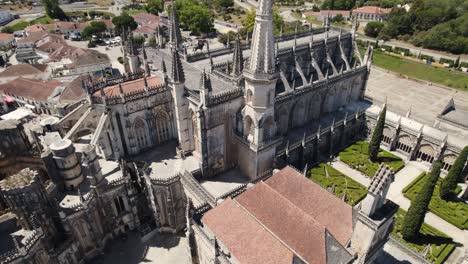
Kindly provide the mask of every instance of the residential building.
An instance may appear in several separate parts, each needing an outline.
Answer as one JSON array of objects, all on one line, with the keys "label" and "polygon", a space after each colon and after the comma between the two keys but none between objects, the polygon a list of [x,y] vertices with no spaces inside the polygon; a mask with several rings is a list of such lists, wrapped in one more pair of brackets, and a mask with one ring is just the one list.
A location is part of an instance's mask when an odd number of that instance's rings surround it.
[{"label": "residential building", "polygon": [[352,15],[356,17],[358,20],[363,21],[384,21],[389,14],[391,13],[392,9],[390,8],[383,8],[376,6],[365,6],[352,10]]},{"label": "residential building", "polygon": [[49,66],[45,64],[17,64],[19,65],[14,65],[7,67],[4,71],[0,73],[0,83],[6,83],[20,77],[29,79],[44,80],[48,80],[51,75],[51,70]]}]

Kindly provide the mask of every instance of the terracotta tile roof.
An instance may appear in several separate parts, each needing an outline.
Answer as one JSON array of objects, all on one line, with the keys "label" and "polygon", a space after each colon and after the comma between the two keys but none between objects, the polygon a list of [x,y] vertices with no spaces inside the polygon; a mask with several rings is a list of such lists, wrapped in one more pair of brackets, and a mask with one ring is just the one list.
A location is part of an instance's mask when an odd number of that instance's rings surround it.
[{"label": "terracotta tile roof", "polygon": [[[144,90],[144,80],[143,78],[135,80],[126,82],[125,82],[121,84],[124,94],[128,94],[133,92],[140,91]],[[106,97],[117,96],[119,96],[119,85],[112,85],[114,86],[109,86],[104,89],[104,94],[105,92]],[[161,79],[159,77],[155,76],[149,76],[151,77],[147,77],[147,82],[149,87],[153,87],[163,83]],[[97,91],[93,94],[96,96],[100,96],[100,91]]]},{"label": "terracotta tile roof", "polygon": [[45,32],[49,29],[47,28],[43,25],[39,24],[33,24],[35,25],[30,25],[28,26],[24,29],[26,33],[30,33],[37,32],[45,31]]},{"label": "terracotta tile roof", "polygon": [[[254,258],[270,257],[277,263],[284,263],[275,259],[276,250],[270,250],[265,257],[255,251],[251,252],[251,246],[243,245],[244,241],[256,240],[257,233],[266,230],[276,239],[308,263],[327,263],[327,248],[326,235],[327,231],[344,247],[350,238],[352,230],[352,208],[344,202],[305,177],[301,173],[290,167],[286,167],[265,182],[260,182],[237,197],[233,200],[228,199],[205,214],[202,218],[203,223],[230,251],[242,263],[246,263]],[[254,249],[263,250],[263,243],[258,243]],[[251,263],[264,263],[257,259]],[[256,221],[251,223],[250,218]]]},{"label": "terracotta tile roof", "polygon": [[0,84],[0,89],[3,93],[23,97],[27,99],[41,101],[46,102],[56,89],[63,84],[59,81],[55,80],[49,81],[45,81],[37,80],[22,78],[18,78],[6,84]]},{"label": "terracotta tile roof", "polygon": [[17,64],[19,65],[14,65],[7,67],[4,71],[0,73],[0,78],[19,76],[22,76],[36,74],[40,74],[45,72],[48,66],[49,65],[43,64]]},{"label": "terracotta tile roof", "polygon": [[64,66],[69,69],[72,68],[87,65],[93,64],[106,63],[110,62],[110,60],[107,54],[104,54],[97,51],[93,50],[76,49],[68,56],[67,57],[73,61],[71,64],[68,64]]},{"label": "terracotta tile roof", "polygon": [[147,13],[141,13],[133,16],[134,20],[140,25],[155,24],[159,24],[160,20],[159,16]]},{"label": "terracotta tile roof", "polygon": [[269,232],[244,209],[237,203],[229,198],[214,209],[209,211],[203,216],[202,221],[229,250],[234,257],[241,263],[246,264],[292,264],[293,254],[284,244],[279,241]]},{"label": "terracotta tile roof", "polygon": [[263,182],[260,182],[248,191],[237,197],[236,200],[260,222],[277,237],[295,251],[305,260],[310,263],[326,263],[326,253],[325,228],[317,223],[312,217],[301,210],[269,186]]},{"label": "terracotta tile roof", "polygon": [[13,34],[1,33],[0,34],[0,41],[4,41],[8,40],[13,37]]},{"label": "terracotta tile roof", "polygon": [[59,102],[64,103],[68,103],[75,102],[79,100],[84,99],[86,95],[82,87],[82,80],[84,81],[88,80],[89,76],[87,75],[81,75],[76,78],[66,85],[64,90],[60,96],[59,101]]},{"label": "terracotta tile roof", "polygon": [[390,13],[392,9],[390,8],[383,8],[376,6],[365,6],[352,10],[353,13],[358,13],[375,14],[379,14],[377,15],[384,14],[388,14]]},{"label": "terracotta tile roof", "polygon": [[294,169],[288,166],[283,169],[270,178],[265,183],[275,190],[303,211],[313,217],[317,222],[326,227],[329,232],[334,236],[341,245],[345,246],[352,234],[352,207],[350,206],[334,195],[330,193],[314,182],[306,178],[300,173]]},{"label": "terracotta tile roof", "polygon": [[36,31],[38,32],[34,32],[30,33],[27,37],[24,37],[18,40],[17,43],[24,43],[28,42],[35,43],[41,39],[48,34],[46,31]]}]

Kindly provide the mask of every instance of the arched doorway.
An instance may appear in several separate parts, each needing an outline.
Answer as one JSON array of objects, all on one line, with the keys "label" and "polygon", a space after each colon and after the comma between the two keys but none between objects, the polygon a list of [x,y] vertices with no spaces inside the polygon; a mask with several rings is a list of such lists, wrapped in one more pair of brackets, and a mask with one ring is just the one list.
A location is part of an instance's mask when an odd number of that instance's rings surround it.
[{"label": "arched doorway", "polygon": [[444,156],[442,160],[442,169],[446,171],[449,171],[453,165],[456,159],[456,156],[453,154],[449,154],[445,156]]},{"label": "arched doorway", "polygon": [[401,151],[407,154],[410,154],[413,148],[412,145],[412,141],[409,135],[403,135],[401,136],[400,136],[396,145],[396,149]]},{"label": "arched doorway", "polygon": [[430,163],[433,163],[437,153],[436,151],[431,145],[427,144],[421,146],[418,151],[416,157],[422,161]]}]

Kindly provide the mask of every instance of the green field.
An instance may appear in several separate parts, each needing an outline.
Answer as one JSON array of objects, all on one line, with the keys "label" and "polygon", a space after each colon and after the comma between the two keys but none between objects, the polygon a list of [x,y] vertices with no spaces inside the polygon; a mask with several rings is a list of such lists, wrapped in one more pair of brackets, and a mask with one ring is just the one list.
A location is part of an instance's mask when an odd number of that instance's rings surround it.
[{"label": "green field", "polygon": [[31,24],[50,24],[55,22],[55,20],[47,16],[43,16],[43,17],[38,18],[32,21],[31,20]]},{"label": "green field", "polygon": [[420,235],[418,241],[409,242],[403,239],[400,233],[406,211],[402,209],[398,209],[398,211],[394,218],[395,224],[391,234],[392,237],[402,243],[416,252],[423,253],[428,246],[432,247],[427,253],[425,257],[428,260],[437,264],[444,262],[455,248],[455,245],[452,238],[442,232],[431,226],[425,223],[421,226]]},{"label": "green field", "polygon": [[13,25],[9,27],[14,31],[22,30],[28,26],[30,24],[26,21],[20,21],[16,23]]},{"label": "green field", "polygon": [[[322,163],[318,166],[311,169],[308,176],[310,179],[319,184],[325,189],[332,188],[335,195],[341,199],[346,191],[345,201],[352,206],[356,204],[360,201],[366,196],[367,192],[367,188],[359,183],[350,178],[334,168],[327,164]],[[328,177],[326,176],[328,172]]]},{"label": "green field", "polygon": [[[468,204],[462,202],[452,201],[448,201],[444,200],[439,197],[439,188],[441,179],[439,179],[434,190],[429,206],[429,210],[441,218],[454,225],[461,229],[468,229]],[[406,187],[403,190],[404,196],[411,200],[414,198],[421,188],[425,181],[426,173],[423,173],[416,179]],[[457,187],[457,192],[461,191],[461,187]]]},{"label": "green field", "polygon": [[373,59],[373,65],[395,72],[415,78],[435,83],[462,90],[468,91],[468,75],[444,69],[436,68],[431,66],[413,62],[397,57],[385,54],[377,50],[374,50]]},{"label": "green field", "polygon": [[381,163],[384,163],[388,165],[396,172],[404,167],[404,162],[398,157],[394,155],[387,151],[380,149],[377,162],[371,162],[368,157],[368,142],[363,141],[359,141],[354,144],[350,146],[343,151],[339,153],[339,157],[341,161],[345,163],[351,167],[361,172],[370,177],[373,177]]}]

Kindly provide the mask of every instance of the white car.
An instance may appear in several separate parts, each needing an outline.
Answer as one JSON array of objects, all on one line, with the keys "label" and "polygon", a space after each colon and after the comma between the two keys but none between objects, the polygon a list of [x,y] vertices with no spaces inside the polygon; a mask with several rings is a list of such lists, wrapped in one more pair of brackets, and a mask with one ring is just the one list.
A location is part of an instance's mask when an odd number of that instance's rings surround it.
[{"label": "white car", "polygon": [[111,39],[110,42],[111,44],[115,44],[118,42],[114,39]]},{"label": "white car", "polygon": [[117,42],[121,42],[121,37],[118,36],[113,39]]},{"label": "white car", "polygon": [[107,45],[110,45],[111,43],[112,42],[108,39],[107,39],[103,42]]}]

